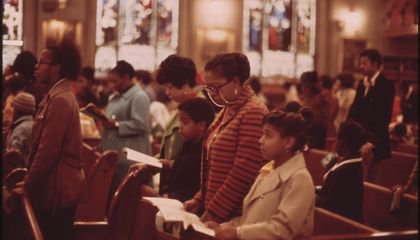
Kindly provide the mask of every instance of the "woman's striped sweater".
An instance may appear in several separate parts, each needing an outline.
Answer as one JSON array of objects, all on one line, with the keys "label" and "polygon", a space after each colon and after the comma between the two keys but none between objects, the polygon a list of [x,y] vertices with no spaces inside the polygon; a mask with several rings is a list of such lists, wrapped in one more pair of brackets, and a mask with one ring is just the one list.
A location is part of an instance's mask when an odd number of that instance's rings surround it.
[{"label": "woman's striped sweater", "polygon": [[208,135],[204,141],[206,146],[203,149],[203,157],[201,173],[201,177],[202,184],[200,192],[196,194],[195,198],[201,200],[204,205],[204,209],[217,218],[218,221],[227,221],[241,214],[243,200],[249,190],[257,175],[259,170],[264,163],[260,150],[259,139],[262,135],[262,120],[264,116],[268,111],[264,103],[255,95],[250,87],[246,86],[239,97],[235,100],[234,104],[224,108],[218,115],[213,123],[209,128]]}]

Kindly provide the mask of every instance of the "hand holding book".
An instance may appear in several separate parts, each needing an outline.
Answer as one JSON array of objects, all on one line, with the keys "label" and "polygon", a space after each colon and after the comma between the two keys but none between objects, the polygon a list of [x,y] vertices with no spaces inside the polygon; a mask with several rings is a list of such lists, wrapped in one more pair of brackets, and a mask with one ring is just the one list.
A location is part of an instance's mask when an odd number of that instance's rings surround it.
[{"label": "hand holding book", "polygon": [[214,230],[209,228],[202,222],[200,220],[198,216],[194,214],[185,211],[183,204],[179,201],[175,199],[162,198],[148,197],[143,197],[144,200],[148,201],[154,205],[158,208],[165,222],[180,222],[185,230],[190,226],[196,231],[214,237]]}]

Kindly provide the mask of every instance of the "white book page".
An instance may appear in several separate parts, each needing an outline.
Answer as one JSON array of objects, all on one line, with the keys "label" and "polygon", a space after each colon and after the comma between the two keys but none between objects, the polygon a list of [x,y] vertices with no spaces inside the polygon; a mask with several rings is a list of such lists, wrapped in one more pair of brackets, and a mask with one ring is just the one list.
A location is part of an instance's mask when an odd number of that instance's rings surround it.
[{"label": "white book page", "polygon": [[200,219],[197,215],[187,212],[183,207],[183,203],[175,199],[162,198],[158,197],[143,197],[143,199],[150,202],[157,207],[162,215],[163,219],[167,222],[182,222],[183,228],[186,229],[191,225],[195,231],[211,236],[215,236],[214,230],[207,227],[204,223],[200,221]]},{"label": "white book page", "polygon": [[143,197],[143,199],[147,200],[160,209],[161,208],[170,208],[174,209],[183,210],[183,203],[176,199],[172,199],[159,197]]},{"label": "white book page", "polygon": [[193,229],[198,232],[200,232],[209,236],[215,237],[215,230],[211,229],[207,227],[203,224],[204,225],[194,224],[196,223],[192,224]]},{"label": "white book page", "polygon": [[123,147],[123,152],[125,152],[127,159],[141,163],[142,163],[159,168],[162,168],[162,163],[157,159],[153,157],[142,153],[131,149],[126,147],[124,149]]}]

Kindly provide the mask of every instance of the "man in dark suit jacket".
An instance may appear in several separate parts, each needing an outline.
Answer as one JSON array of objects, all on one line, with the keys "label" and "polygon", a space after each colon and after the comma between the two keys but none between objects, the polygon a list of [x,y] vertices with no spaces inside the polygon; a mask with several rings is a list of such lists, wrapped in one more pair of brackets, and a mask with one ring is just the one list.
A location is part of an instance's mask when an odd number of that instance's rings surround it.
[{"label": "man in dark suit jacket", "polygon": [[[373,160],[373,165],[369,168],[368,179],[371,179],[375,171],[375,167],[380,159],[388,158],[391,154],[388,126],[390,122],[392,114],[395,91],[394,83],[384,77],[380,70],[382,62],[382,55],[375,49],[365,49],[360,56],[360,67],[362,72],[365,76],[363,80],[358,84],[356,96],[349,112],[348,118],[360,123],[373,137],[371,142],[369,142],[362,147],[362,157],[367,160]],[[373,156],[368,154],[373,152]]]}]

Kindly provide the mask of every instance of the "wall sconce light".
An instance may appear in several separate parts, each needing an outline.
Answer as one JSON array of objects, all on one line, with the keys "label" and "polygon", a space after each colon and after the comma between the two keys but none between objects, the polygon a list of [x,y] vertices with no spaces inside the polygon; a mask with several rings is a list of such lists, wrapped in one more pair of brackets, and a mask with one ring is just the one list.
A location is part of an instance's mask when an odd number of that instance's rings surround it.
[{"label": "wall sconce light", "polygon": [[353,35],[359,31],[363,25],[364,23],[365,17],[363,13],[359,11],[355,11],[354,9],[346,11],[342,11],[337,15],[339,16],[337,20],[335,22],[338,29],[338,30],[343,32],[343,34],[348,35]]}]

